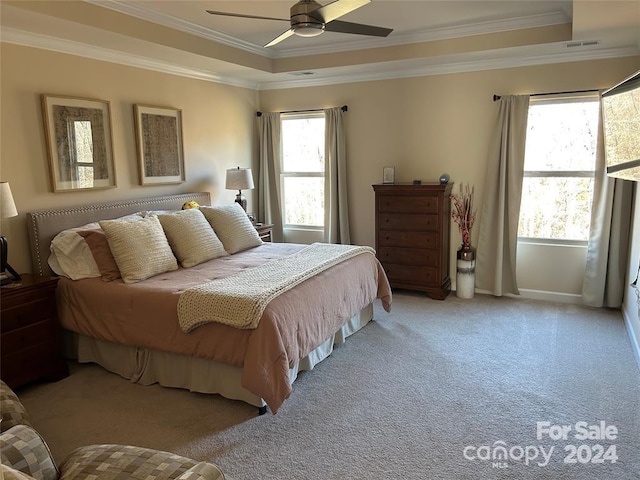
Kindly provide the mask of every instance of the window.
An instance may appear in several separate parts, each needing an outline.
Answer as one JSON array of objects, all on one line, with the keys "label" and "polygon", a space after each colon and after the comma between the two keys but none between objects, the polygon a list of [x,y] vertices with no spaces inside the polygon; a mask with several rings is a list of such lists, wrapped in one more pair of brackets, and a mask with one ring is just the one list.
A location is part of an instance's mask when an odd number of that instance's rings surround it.
[{"label": "window", "polygon": [[599,99],[597,95],[581,96],[559,98],[532,99],[529,107],[524,169],[523,189],[520,211],[518,236],[525,240],[543,239],[552,243],[584,244],[588,241],[593,190],[599,114]]},{"label": "window", "polygon": [[82,121],[74,120],[73,125],[72,134],[74,138],[71,143],[73,147],[71,152],[72,170],[75,171],[75,178],[80,188],[86,188],[94,186],[93,140],[90,120]]},{"label": "window", "polygon": [[281,115],[282,130],[282,155],[281,178],[283,205],[283,221],[285,227],[302,227],[312,229],[322,229],[324,225],[324,183],[325,161],[324,156],[325,134],[325,122],[324,113],[292,114]]}]

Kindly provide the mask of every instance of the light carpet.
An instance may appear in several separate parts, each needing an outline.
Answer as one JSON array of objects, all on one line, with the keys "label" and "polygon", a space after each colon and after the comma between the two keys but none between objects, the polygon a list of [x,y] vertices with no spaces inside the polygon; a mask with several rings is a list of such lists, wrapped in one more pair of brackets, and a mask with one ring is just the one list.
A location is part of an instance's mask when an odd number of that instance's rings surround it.
[{"label": "light carpet", "polygon": [[[612,479],[640,479],[640,377],[620,311],[482,295],[466,301],[451,295],[444,301],[432,300],[420,294],[396,293],[390,315],[377,303],[374,320],[312,371],[303,373],[294,384],[294,391],[277,415],[257,416],[255,407],[213,395],[196,394],[181,390],[133,384],[94,365],[71,365],[72,374],[61,382],[32,385],[18,391],[38,430],[48,442],[59,462],[75,447],[93,443],[124,443],[166,450],[197,459],[215,462],[233,479]],[[593,437],[594,425],[614,427],[605,439],[578,439],[583,421]],[[553,434],[564,426],[571,426],[566,439],[537,434],[538,422],[547,422]]]}]

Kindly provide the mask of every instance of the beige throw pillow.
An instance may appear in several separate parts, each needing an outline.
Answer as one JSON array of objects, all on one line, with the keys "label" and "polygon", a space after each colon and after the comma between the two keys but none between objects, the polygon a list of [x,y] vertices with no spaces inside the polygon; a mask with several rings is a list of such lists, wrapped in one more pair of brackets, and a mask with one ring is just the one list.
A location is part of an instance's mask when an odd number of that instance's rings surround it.
[{"label": "beige throw pillow", "polygon": [[233,254],[254,247],[261,245],[263,243],[254,227],[243,208],[237,202],[230,205],[208,207],[202,206],[200,209],[208,221],[223,244],[225,249],[228,253]]},{"label": "beige throw pillow", "polygon": [[222,243],[202,213],[197,209],[187,209],[168,214],[160,214],[158,217],[171,247],[183,267],[188,268],[212,259],[228,255]]},{"label": "beige throw pillow", "polygon": [[178,268],[177,261],[168,242],[158,218],[154,217],[148,217],[136,222],[125,222],[117,220],[108,220],[99,222],[106,235],[112,253],[125,283],[134,283],[168,271],[172,271]]}]

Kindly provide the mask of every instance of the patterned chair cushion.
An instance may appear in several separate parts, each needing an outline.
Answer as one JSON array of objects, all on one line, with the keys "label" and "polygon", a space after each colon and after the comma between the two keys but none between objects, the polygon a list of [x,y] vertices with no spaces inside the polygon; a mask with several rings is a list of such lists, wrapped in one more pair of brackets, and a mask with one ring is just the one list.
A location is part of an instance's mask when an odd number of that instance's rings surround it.
[{"label": "patterned chair cushion", "polygon": [[135,480],[145,480],[149,479],[162,480],[176,480],[184,473],[196,466],[199,462],[167,452],[132,446],[103,444],[81,447],[73,451],[61,466],[62,474],[59,480],[84,480],[88,478],[98,478],[102,480],[118,480],[124,478]]},{"label": "patterned chair cushion", "polygon": [[0,465],[0,470],[1,474],[0,477],[4,480],[35,480],[33,477],[24,473],[14,469],[6,465]]},{"label": "patterned chair cushion", "polygon": [[17,396],[6,383],[0,380],[0,412],[1,416],[0,431],[3,432],[11,428],[16,425],[24,425],[31,426],[27,412]]},{"label": "patterned chair cushion", "polygon": [[38,480],[58,480],[59,474],[50,451],[46,443],[34,429],[28,426],[22,425],[16,425],[0,435],[0,453],[1,463],[31,476]]},{"label": "patterned chair cushion", "polygon": [[176,480],[229,480],[217,466],[213,464],[205,462],[201,462],[196,465],[179,476]]}]

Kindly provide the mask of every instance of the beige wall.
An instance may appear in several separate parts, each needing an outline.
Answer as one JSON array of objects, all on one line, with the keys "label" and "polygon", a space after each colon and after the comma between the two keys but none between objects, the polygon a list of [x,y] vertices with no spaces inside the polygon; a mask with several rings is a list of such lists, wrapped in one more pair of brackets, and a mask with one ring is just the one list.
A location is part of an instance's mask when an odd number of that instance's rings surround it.
[{"label": "beige wall", "polygon": [[[10,182],[20,216],[2,221],[2,233],[9,239],[9,261],[20,273],[31,270],[24,213],[33,210],[192,191],[210,191],[214,203],[233,202],[235,192],[224,190],[225,169],[237,166],[250,166],[255,154],[255,115],[258,95],[255,91],[176,76],[63,54],[2,43],[0,179]],[[39,97],[43,93],[86,97],[111,101],[114,154],[118,187],[114,189],[52,194]],[[178,185],[143,187],[138,185],[138,179],[132,107],[134,103],[157,105],[182,109],[186,182]]]},{"label": "beige wall", "polygon": [[[346,121],[349,162],[349,197],[353,242],[374,246],[374,216],[372,184],[382,181],[382,166],[396,166],[396,181],[434,181],[446,171],[455,183],[470,182],[476,186],[476,205],[481,205],[486,165],[486,154],[496,114],[492,94],[527,93],[606,88],[635,71],[640,61],[638,57],[489,71],[259,92],[31,48],[2,44],[0,178],[11,183],[18,209],[21,213],[40,209],[199,190],[211,191],[214,203],[232,202],[235,193],[224,189],[224,172],[227,167],[252,165],[257,180],[255,140],[255,110],[271,111],[349,105]],[[78,193],[51,193],[40,106],[41,93],[81,96],[109,100],[111,104],[118,188]],[[153,104],[183,109],[185,159],[187,182],[181,185],[146,187],[138,186],[137,162],[134,139],[132,107],[134,103]],[[10,239],[10,263],[21,272],[31,270],[24,215],[2,221],[2,233]],[[529,273],[520,283],[525,288],[545,290],[550,278],[554,279],[553,290],[575,293],[577,283],[575,277],[563,285],[554,272],[544,268]],[[451,234],[453,252],[461,241],[455,229]],[[253,192],[248,192],[250,211],[255,211]],[[521,263],[537,264],[530,258],[524,257]],[[478,227],[471,233],[476,244]],[[455,271],[452,251],[451,271]]]},{"label": "beige wall", "polygon": [[[260,92],[260,107],[264,112],[346,105],[350,108],[346,115],[350,217],[353,242],[374,246],[374,197],[371,185],[382,181],[382,168],[387,165],[396,167],[396,181],[409,181],[416,179],[435,182],[444,171],[458,184],[468,182],[476,186],[476,206],[481,206],[489,141],[496,118],[496,105],[492,100],[492,94],[519,94],[607,88],[636,71],[640,57],[630,57],[612,60],[590,61],[392,80],[366,82],[319,87],[266,91]],[[570,294],[576,293],[576,278],[571,278],[564,284],[558,280],[566,270],[556,264],[559,273],[543,269],[532,272],[523,280],[525,289],[548,290],[549,279],[554,278],[553,289]],[[455,261],[453,253],[460,243],[459,233],[453,229],[451,237],[452,258],[451,263],[452,280],[455,281]],[[477,245],[478,227],[472,230],[473,243]]]}]

